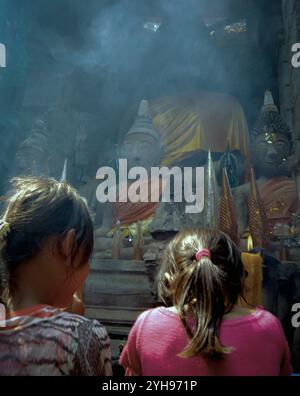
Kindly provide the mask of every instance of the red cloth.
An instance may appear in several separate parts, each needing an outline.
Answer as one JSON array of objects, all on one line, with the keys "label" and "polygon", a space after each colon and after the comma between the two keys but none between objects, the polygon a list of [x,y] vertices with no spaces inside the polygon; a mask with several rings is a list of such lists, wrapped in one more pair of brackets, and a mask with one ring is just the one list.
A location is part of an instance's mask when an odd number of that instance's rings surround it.
[{"label": "red cloth", "polygon": [[268,221],[271,226],[275,224],[276,222],[281,223],[289,223],[291,218],[291,213],[297,213],[298,209],[298,198],[296,184],[294,180],[290,178],[283,176],[279,176],[267,181],[259,186],[259,190],[261,198],[265,208]]},{"label": "red cloth", "polygon": [[[119,221],[121,225],[129,225],[149,218],[154,215],[155,211],[159,204],[159,202],[155,202],[151,202],[151,193],[156,194],[159,201],[162,193],[162,189],[165,184],[160,180],[154,180],[150,179],[145,180],[141,181],[141,188],[139,194],[143,200],[136,202],[131,202],[128,198],[128,192],[130,188],[131,184],[129,182],[126,187],[120,186],[119,191],[119,201],[114,204],[113,209],[113,224]],[[123,200],[127,200],[127,202],[118,202]],[[141,202],[146,201],[148,202]]]},{"label": "red cloth", "polygon": [[235,349],[221,361],[215,362],[201,355],[187,359],[176,356],[184,349],[188,341],[186,332],[176,312],[166,308],[161,307],[149,310],[140,315],[130,333],[127,344],[124,349],[120,358],[120,364],[127,369],[126,375],[161,376],[238,376],[246,375],[263,376],[291,375],[290,355],[287,343],[279,320],[270,313],[258,307],[254,313],[235,319],[224,319],[220,331],[220,339],[223,345],[232,347]]}]

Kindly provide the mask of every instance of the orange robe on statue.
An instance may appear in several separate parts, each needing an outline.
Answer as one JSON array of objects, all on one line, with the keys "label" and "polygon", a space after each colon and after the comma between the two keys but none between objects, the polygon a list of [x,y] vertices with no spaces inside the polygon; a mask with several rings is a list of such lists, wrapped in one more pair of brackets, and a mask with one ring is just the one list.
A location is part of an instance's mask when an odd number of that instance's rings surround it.
[{"label": "orange robe on statue", "polygon": [[177,95],[178,96],[160,98],[150,102],[150,108],[153,124],[160,135],[164,149],[162,164],[168,166],[175,163],[185,157],[201,151],[222,152],[226,152],[229,145],[230,150],[239,150],[246,159],[249,158],[248,127],[244,112],[238,100],[234,97],[223,93],[204,91],[194,93]]},{"label": "orange robe on statue", "polygon": [[279,176],[274,178],[267,181],[259,186],[259,190],[261,198],[265,208],[268,221],[270,229],[277,223],[282,223],[289,224],[290,222],[292,212],[293,213],[297,213],[298,209],[298,196],[297,191],[296,184],[294,180],[288,177],[283,176]]},{"label": "orange robe on statue", "polygon": [[[128,198],[128,193],[132,185],[129,182],[127,188],[121,185],[119,189],[119,200],[114,204],[113,213],[113,218],[114,226],[118,220],[122,226],[128,225],[149,219],[154,213],[159,204],[159,200],[162,192],[163,184],[161,180],[152,180],[150,177],[149,180],[140,181],[140,188],[138,192],[140,196],[140,201],[136,202],[131,202]],[[156,202],[152,202],[152,198],[157,197]],[[118,202],[120,201],[127,201],[125,202]]]}]

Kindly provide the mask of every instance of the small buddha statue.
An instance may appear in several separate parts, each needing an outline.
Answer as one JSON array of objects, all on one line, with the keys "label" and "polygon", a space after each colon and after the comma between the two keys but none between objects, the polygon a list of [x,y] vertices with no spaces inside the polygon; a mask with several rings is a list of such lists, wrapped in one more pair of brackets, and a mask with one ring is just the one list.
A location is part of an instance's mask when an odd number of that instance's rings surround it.
[{"label": "small buddha statue", "polygon": [[34,123],[31,131],[29,135],[20,145],[17,150],[11,176],[32,175],[30,176],[46,175],[50,175],[50,156],[48,148],[47,130],[44,121],[38,118]]},{"label": "small buddha statue", "polygon": [[46,127],[42,120],[38,119],[34,123],[31,131],[27,139],[24,140],[20,145],[16,153],[14,171],[14,176],[27,175],[33,176],[44,175],[49,175],[49,166],[50,156],[48,150]]},{"label": "small buddha statue", "polygon": [[[104,256],[107,258],[111,256],[112,238],[116,224],[118,223],[125,241],[125,245],[121,252],[121,257],[126,258],[130,258],[133,251],[129,240],[134,239],[138,222],[146,239],[150,235],[148,227],[152,220],[155,211],[158,206],[158,202],[151,202],[149,195],[148,202],[128,202],[105,203],[103,206],[103,212],[102,225],[95,232],[96,239],[95,244],[95,248],[97,252],[104,251]],[[128,170],[134,167],[143,167],[147,172],[149,177],[145,182],[145,191],[151,192],[151,185],[150,171],[151,167],[156,167],[160,165],[162,150],[159,136],[153,126],[149,110],[149,106],[147,100],[141,100],[139,107],[138,112],[133,124],[125,135],[120,146],[119,155],[120,159],[127,159],[127,166]],[[122,195],[122,181],[118,186],[118,195]]]},{"label": "small buddha statue", "polygon": [[[274,103],[272,95],[270,91],[266,91],[264,104],[261,113],[254,126],[251,132],[251,152],[252,164],[255,170],[257,185],[261,201],[265,211],[267,224],[271,239],[279,225],[285,225],[290,226],[292,214],[298,212],[298,197],[296,183],[292,176],[293,172],[297,166],[299,158],[299,153],[292,154],[293,151],[291,130],[281,117],[277,107]],[[249,221],[249,214],[248,207],[250,191],[250,182],[237,187],[234,191],[235,201],[238,214],[239,237],[246,236]]]}]

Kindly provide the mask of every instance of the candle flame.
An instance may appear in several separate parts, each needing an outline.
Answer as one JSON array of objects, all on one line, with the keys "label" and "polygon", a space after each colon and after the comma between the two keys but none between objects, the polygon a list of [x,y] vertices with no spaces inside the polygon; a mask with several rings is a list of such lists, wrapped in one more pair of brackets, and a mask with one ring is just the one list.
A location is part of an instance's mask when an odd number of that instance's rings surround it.
[{"label": "candle flame", "polygon": [[251,234],[250,234],[247,239],[247,250],[248,252],[252,250],[253,248],[253,240]]}]

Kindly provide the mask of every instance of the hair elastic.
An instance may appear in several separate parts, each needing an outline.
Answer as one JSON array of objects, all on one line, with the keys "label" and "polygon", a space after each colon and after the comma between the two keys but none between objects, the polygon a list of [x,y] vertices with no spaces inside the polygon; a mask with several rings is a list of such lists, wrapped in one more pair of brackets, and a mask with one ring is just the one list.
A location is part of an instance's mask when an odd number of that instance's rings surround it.
[{"label": "hair elastic", "polygon": [[211,254],[210,250],[206,249],[202,249],[198,251],[195,256],[196,260],[196,261],[200,261],[202,257],[206,257],[211,258]]}]

